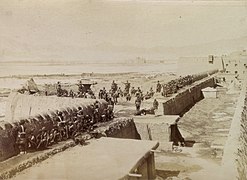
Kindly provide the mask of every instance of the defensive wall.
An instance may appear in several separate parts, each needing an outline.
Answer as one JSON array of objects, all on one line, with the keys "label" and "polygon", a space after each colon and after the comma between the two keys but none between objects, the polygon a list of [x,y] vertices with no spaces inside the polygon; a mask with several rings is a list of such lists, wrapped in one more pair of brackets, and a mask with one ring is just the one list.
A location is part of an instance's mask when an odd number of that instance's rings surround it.
[{"label": "defensive wall", "polygon": [[176,94],[171,97],[166,101],[163,104],[163,114],[166,115],[182,115],[191,108],[194,104],[204,98],[201,90],[207,87],[214,87],[215,85],[215,76],[213,75],[210,76],[205,78],[201,80],[194,82],[192,85],[184,87],[183,89]]},{"label": "defensive wall", "polygon": [[[113,120],[101,125],[97,128],[91,133],[82,135],[82,137],[86,139],[90,139],[95,137],[97,139],[103,137],[110,137],[120,139],[118,138],[125,139],[134,139],[139,140],[141,139],[140,135],[137,131],[134,121],[130,118],[116,118]],[[13,177],[17,173],[22,171],[38,163],[47,159],[55,154],[63,151],[68,148],[77,145],[70,140],[60,143],[48,149],[49,150],[41,151],[40,155],[32,157],[28,157],[23,161],[16,162],[10,167],[6,166],[13,163],[10,163],[15,160],[12,158],[7,159],[6,161],[0,162],[0,179],[7,179]],[[152,175],[154,178],[155,174],[152,172],[155,172],[154,162],[154,158],[153,153],[146,153],[142,158],[138,160],[132,168],[129,173],[134,173],[142,174],[144,177]],[[11,143],[14,145],[14,140],[7,142],[5,147],[1,146],[0,149],[11,146],[9,143]],[[130,178],[124,178],[127,179],[135,179],[138,177],[132,177]],[[2,139],[0,139],[0,143],[2,143]],[[21,156],[25,156],[29,154],[25,154]],[[140,148],[137,142],[138,149]],[[113,150],[117,152],[119,150]],[[136,158],[140,158],[137,155]],[[110,147],[110,143],[109,145],[108,149]],[[109,154],[106,155],[109,156]],[[0,131],[3,132],[5,131]]]},{"label": "defensive wall", "polygon": [[247,178],[247,93],[246,80],[244,83],[243,81],[241,93],[238,100],[236,110],[234,116],[232,120],[231,127],[229,132],[227,141],[224,148],[224,152],[222,162],[222,174],[225,174],[224,178],[221,179],[230,180],[235,179],[242,180],[246,180]]},{"label": "defensive wall", "polygon": [[[18,154],[20,152],[16,146],[16,142],[18,122],[21,120],[24,120],[26,129],[27,137],[31,132],[36,136],[43,127],[48,131],[52,130],[54,126],[53,121],[56,116],[56,112],[57,110],[61,111],[64,115],[65,120],[69,120],[76,112],[78,107],[83,107],[84,115],[88,115],[92,116],[93,112],[93,108],[92,106],[96,99],[84,99],[76,98],[78,99],[39,96],[25,95],[17,93],[14,93],[9,96],[7,107],[7,120],[0,122],[0,161],[4,160]],[[103,100],[98,100],[100,104],[99,113],[101,115],[106,107],[107,109],[107,103]]]}]

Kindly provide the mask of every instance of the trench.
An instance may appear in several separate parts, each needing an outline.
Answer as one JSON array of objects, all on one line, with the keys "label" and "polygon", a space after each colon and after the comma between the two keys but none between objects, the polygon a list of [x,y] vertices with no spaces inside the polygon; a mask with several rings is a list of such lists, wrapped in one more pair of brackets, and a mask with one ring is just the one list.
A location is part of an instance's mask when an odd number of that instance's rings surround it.
[{"label": "trench", "polygon": [[[160,142],[160,145],[158,149],[158,153],[154,154],[157,161],[156,173],[159,179],[164,179],[170,177],[179,176],[180,173],[186,169],[184,164],[179,166],[179,162],[173,163],[174,168],[172,169],[167,168],[169,165],[173,166],[171,162],[162,162],[164,157],[169,160],[170,157],[181,157],[188,156],[182,152],[187,148],[192,148],[195,142],[194,139],[190,139],[186,140],[186,146],[185,149],[178,148],[174,150],[172,144],[171,140],[175,138],[176,139],[180,140],[183,135],[177,126],[174,127],[175,122],[179,119],[179,115],[184,115],[188,114],[193,107],[198,103],[204,100],[201,91],[204,87],[214,86],[214,77],[210,77],[198,82],[191,87],[187,87],[177,94],[176,94],[163,103],[163,111],[164,115],[157,116],[149,115],[139,117],[129,118],[121,118],[115,119],[111,122],[110,122],[105,126],[100,127],[96,129],[95,137],[99,138],[103,136],[118,138],[130,139],[147,140],[155,140]],[[200,170],[200,166],[193,166],[193,171],[197,171]],[[29,114],[30,109],[26,108]],[[39,109],[35,110],[38,111]]]}]

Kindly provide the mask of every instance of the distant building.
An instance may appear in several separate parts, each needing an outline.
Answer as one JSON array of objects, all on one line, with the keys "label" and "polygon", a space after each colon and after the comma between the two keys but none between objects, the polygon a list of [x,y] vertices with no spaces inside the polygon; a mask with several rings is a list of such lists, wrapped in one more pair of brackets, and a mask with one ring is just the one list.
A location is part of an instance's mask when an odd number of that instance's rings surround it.
[{"label": "distant building", "polygon": [[246,50],[243,50],[243,51],[231,53],[231,54],[226,56],[222,56],[223,64],[225,73],[228,74],[234,75],[240,79],[246,78],[247,76],[247,54]]}]

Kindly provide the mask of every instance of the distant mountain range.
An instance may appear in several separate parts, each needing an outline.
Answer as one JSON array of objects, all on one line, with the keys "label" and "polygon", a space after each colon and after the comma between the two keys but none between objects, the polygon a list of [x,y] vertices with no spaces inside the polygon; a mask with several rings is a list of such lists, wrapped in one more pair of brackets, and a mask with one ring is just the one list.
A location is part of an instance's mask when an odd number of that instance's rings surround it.
[{"label": "distant mountain range", "polygon": [[121,62],[127,60],[135,59],[137,57],[141,57],[152,60],[152,59],[157,60],[176,59],[180,57],[184,57],[189,56],[189,57],[198,56],[208,56],[209,54],[216,55],[228,54],[234,51],[238,51],[240,50],[247,49],[247,36],[235,39],[218,40],[213,42],[208,43],[191,45],[179,47],[166,47],[160,46],[149,48],[141,48],[143,47],[113,45],[112,43],[105,42],[98,44],[94,46],[85,47],[81,47],[80,44],[73,45],[55,44],[44,44],[34,43],[30,44],[25,42],[18,42],[12,39],[9,39],[2,37],[2,42],[4,42],[0,44],[0,61],[31,61],[62,62],[69,62],[73,61],[84,62],[96,62],[100,61],[111,62]]}]

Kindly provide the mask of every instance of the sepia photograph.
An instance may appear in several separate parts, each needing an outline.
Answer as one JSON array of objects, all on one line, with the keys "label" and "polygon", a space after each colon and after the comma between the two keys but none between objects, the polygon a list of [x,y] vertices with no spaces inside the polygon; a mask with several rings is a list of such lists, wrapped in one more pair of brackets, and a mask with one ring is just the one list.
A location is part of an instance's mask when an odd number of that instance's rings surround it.
[{"label": "sepia photograph", "polygon": [[172,180],[247,180],[247,0],[0,0],[0,180]]}]

